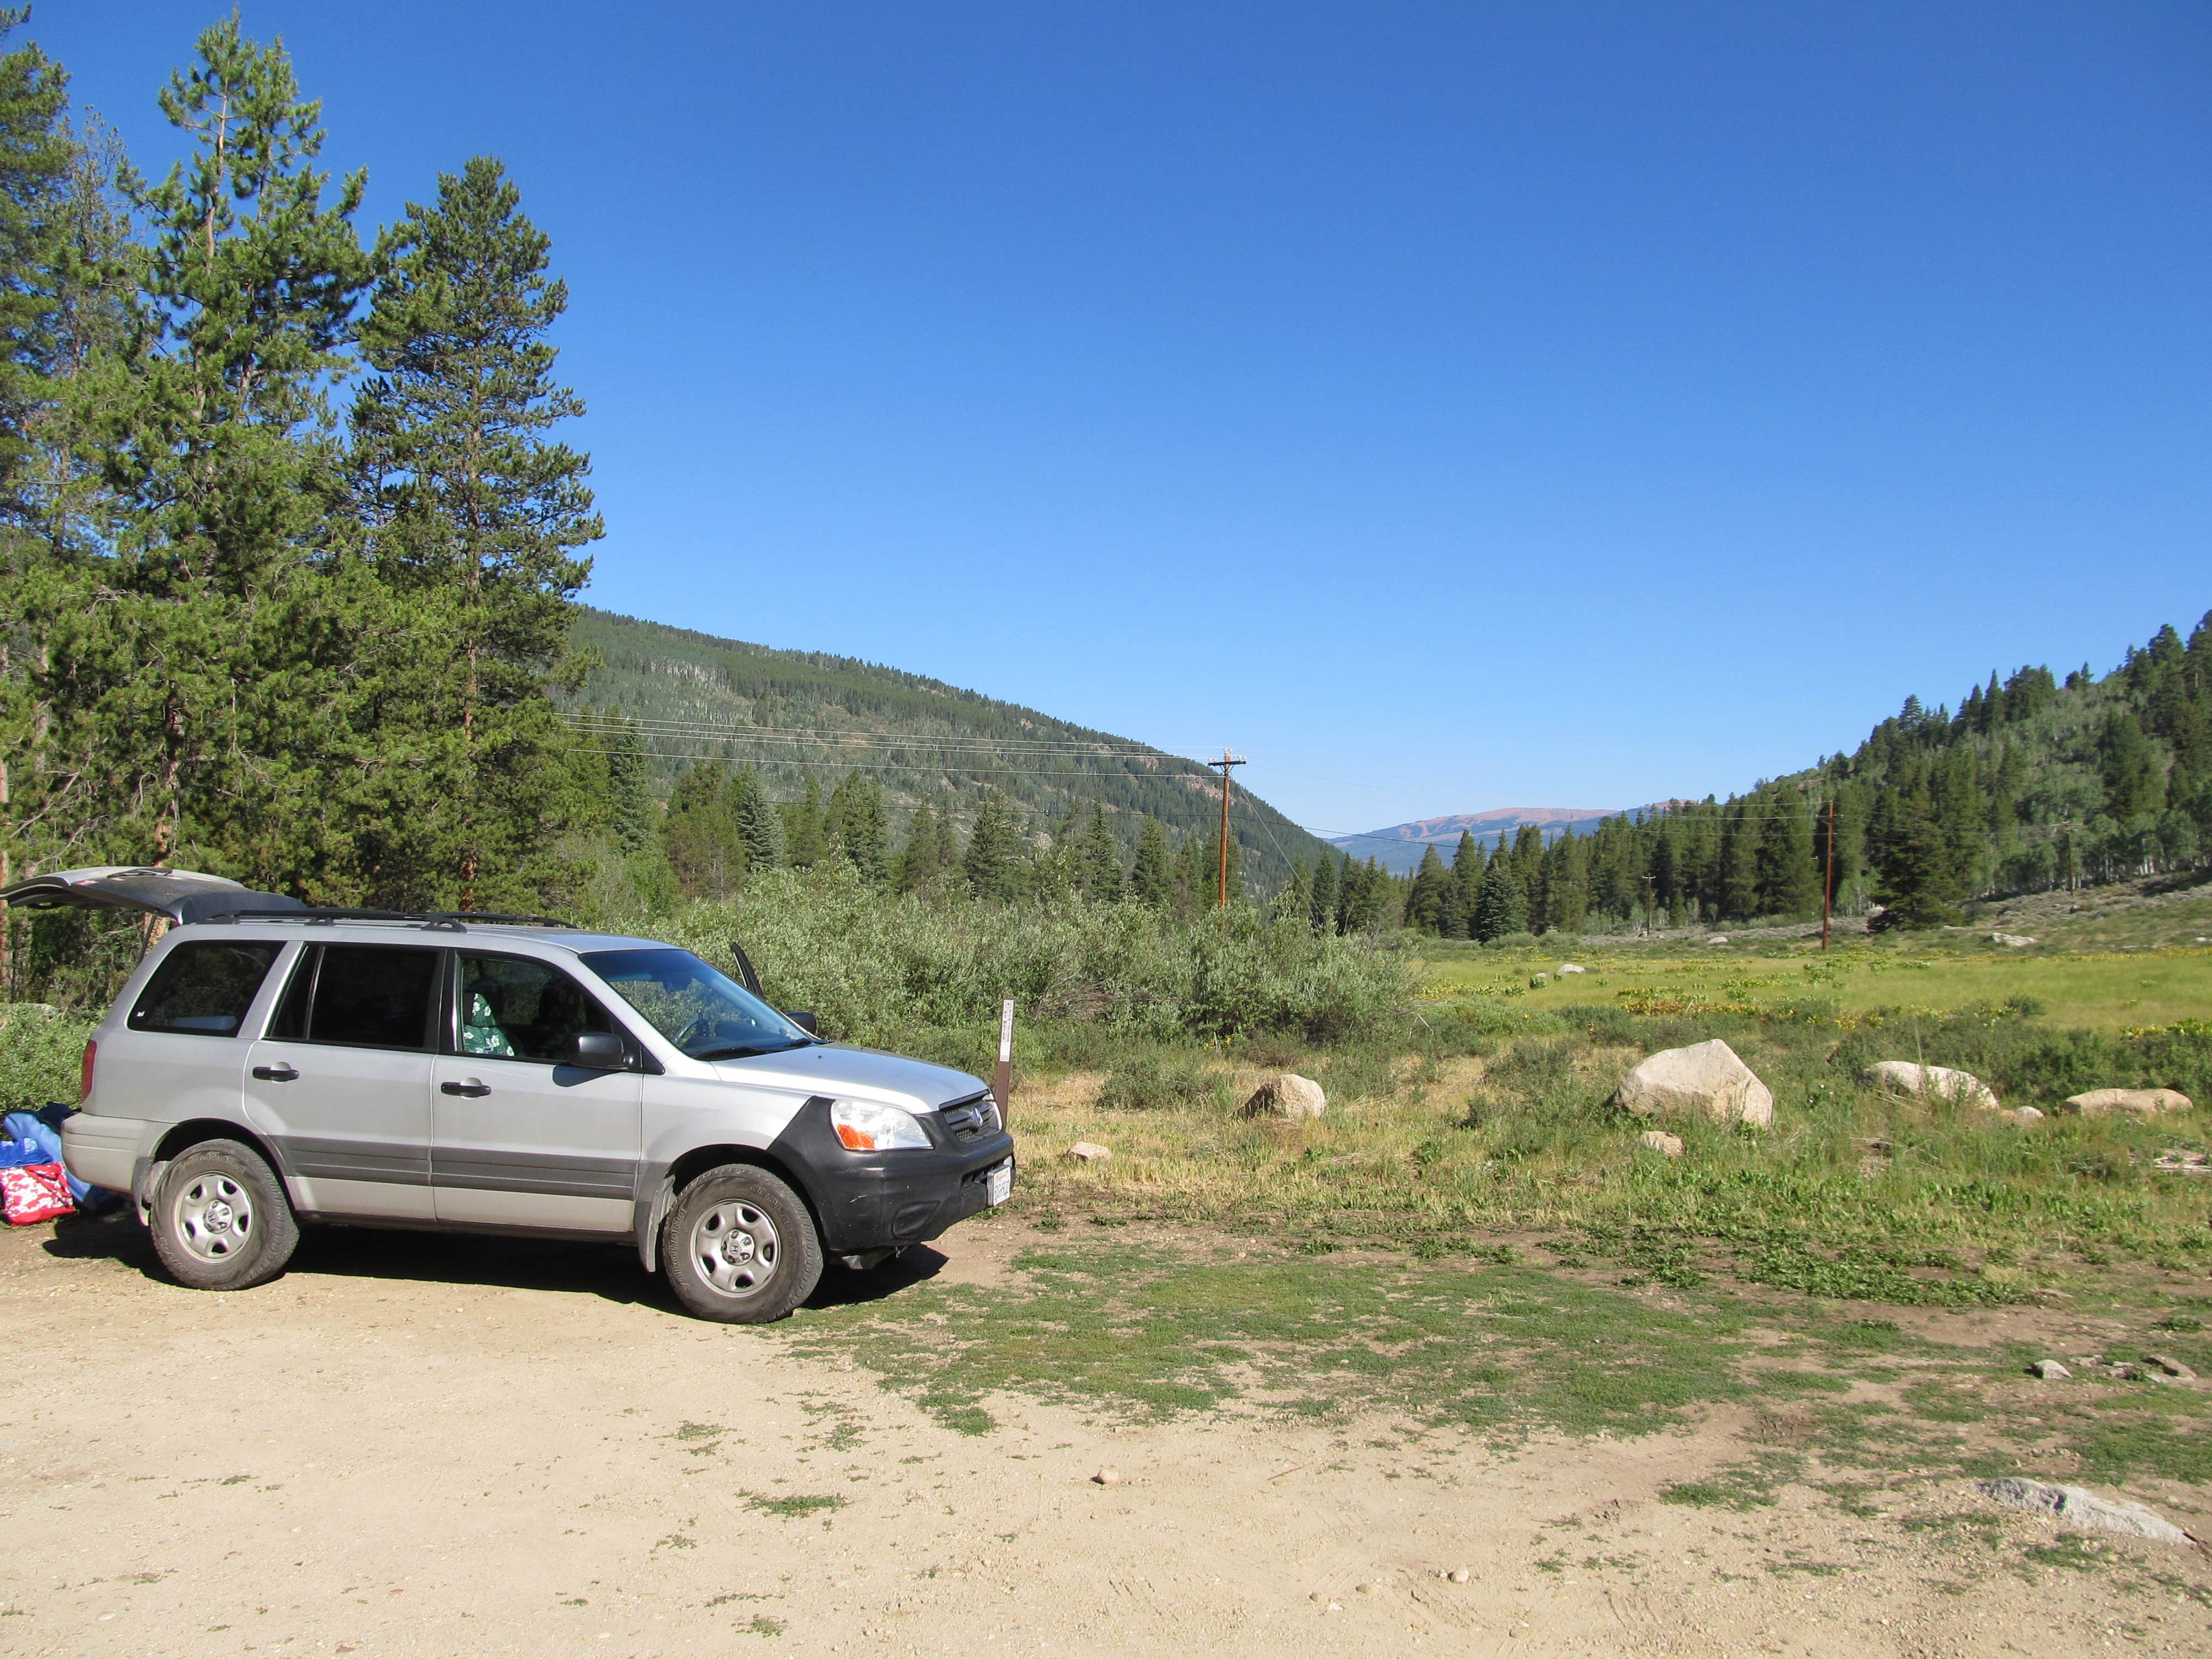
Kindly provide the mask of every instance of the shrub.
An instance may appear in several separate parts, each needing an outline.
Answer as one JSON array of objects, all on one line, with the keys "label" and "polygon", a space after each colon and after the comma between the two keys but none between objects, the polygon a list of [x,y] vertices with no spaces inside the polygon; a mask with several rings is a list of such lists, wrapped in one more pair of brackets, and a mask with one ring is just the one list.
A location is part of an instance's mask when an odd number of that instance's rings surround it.
[{"label": "shrub", "polygon": [[1218,1074],[1188,1060],[1164,1061],[1158,1055],[1147,1053],[1133,1056],[1109,1073],[1097,1103],[1103,1109],[1152,1109],[1194,1107],[1210,1101],[1226,1091]]},{"label": "shrub", "polygon": [[731,942],[741,941],[777,1006],[815,1011],[824,1036],[912,1050],[940,1045],[951,1033],[989,1025],[1000,997],[1012,996],[1028,1018],[1097,1025],[1126,1041],[1284,1033],[1316,1044],[1356,1041],[1398,1030],[1410,983],[1406,959],[1359,938],[1321,937],[1300,921],[1273,922],[1253,912],[1183,921],[1132,903],[1103,905],[1070,901],[1000,904],[893,896],[866,887],[847,866],[810,872],[781,871],[758,875],[729,902],[696,902],[663,916],[598,915],[594,924],[668,939],[723,965],[732,962]]},{"label": "shrub", "polygon": [[73,1103],[77,1100],[82,1052],[94,1022],[26,1004],[0,1007],[0,1113],[33,1109],[51,1102]]}]

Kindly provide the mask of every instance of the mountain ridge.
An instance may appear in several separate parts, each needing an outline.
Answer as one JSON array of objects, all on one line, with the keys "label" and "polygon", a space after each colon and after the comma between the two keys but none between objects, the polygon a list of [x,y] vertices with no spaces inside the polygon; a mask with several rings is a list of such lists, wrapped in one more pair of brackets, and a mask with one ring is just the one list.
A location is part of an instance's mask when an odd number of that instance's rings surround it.
[{"label": "mountain ridge", "polygon": [[[965,831],[988,790],[1002,789],[1036,833],[1050,830],[1070,808],[1100,803],[1126,859],[1147,814],[1182,836],[1216,835],[1220,799],[1218,778],[1203,763],[926,676],[836,653],[768,647],[581,605],[569,637],[591,664],[582,689],[566,710],[572,717],[615,708],[638,722],[662,793],[685,765],[702,758],[755,766],[775,799],[797,799],[811,778],[825,795],[844,769],[866,770],[884,783],[895,833],[902,836],[914,811],[927,799]],[[1240,785],[1232,797],[1231,829],[1248,880],[1267,891],[1322,854],[1325,844]]]},{"label": "mountain ridge", "polygon": [[1364,860],[1370,857],[1393,873],[1407,874],[1417,868],[1426,848],[1435,844],[1449,857],[1463,833],[1471,833],[1485,848],[1495,848],[1526,824],[1542,830],[1547,842],[1571,830],[1577,835],[1587,835],[1606,818],[1629,809],[1583,809],[1557,807],[1505,807],[1473,813],[1448,814],[1402,823],[1370,832],[1328,837],[1329,845]]}]

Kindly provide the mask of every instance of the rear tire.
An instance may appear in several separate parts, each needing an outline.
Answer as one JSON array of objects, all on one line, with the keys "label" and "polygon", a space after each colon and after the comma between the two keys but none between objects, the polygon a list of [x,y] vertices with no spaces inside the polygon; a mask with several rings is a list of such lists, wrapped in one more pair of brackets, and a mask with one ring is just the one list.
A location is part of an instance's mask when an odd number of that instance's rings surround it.
[{"label": "rear tire", "polygon": [[160,1181],[150,1215],[150,1229],[160,1261],[171,1276],[187,1287],[212,1291],[239,1291],[264,1283],[282,1273],[297,1246],[300,1230],[281,1181],[263,1158],[249,1146],[233,1139],[215,1139],[197,1144],[173,1158]]},{"label": "rear tire", "polygon": [[824,1258],[808,1207],[787,1183],[765,1170],[746,1164],[726,1164],[704,1172],[684,1187],[665,1220],[661,1252],[664,1272],[678,1297],[694,1316],[719,1322],[764,1323],[782,1318],[813,1292],[823,1272]]}]

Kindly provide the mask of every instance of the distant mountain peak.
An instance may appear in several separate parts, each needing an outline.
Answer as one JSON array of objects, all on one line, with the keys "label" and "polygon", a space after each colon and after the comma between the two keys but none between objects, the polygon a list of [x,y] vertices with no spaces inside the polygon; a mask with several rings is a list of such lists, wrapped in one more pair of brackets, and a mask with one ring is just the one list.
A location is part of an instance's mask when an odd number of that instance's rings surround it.
[{"label": "distant mountain peak", "polygon": [[1527,824],[1540,829],[1548,842],[1571,829],[1578,835],[1589,833],[1601,821],[1626,809],[1585,809],[1552,807],[1507,807],[1472,813],[1450,814],[1408,822],[1361,834],[1328,837],[1330,844],[1358,859],[1375,858],[1387,869],[1401,873],[1416,868],[1426,848],[1435,844],[1448,855],[1463,834],[1470,833],[1484,847],[1495,847]]}]

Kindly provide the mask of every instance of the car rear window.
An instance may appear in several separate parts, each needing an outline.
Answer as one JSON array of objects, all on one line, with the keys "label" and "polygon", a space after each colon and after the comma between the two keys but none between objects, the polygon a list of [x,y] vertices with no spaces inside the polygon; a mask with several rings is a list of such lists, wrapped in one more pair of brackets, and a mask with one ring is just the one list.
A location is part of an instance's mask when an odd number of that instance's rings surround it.
[{"label": "car rear window", "polygon": [[282,946],[277,942],[193,941],[178,945],[159,965],[127,1019],[131,1030],[228,1037],[234,1036]]},{"label": "car rear window", "polygon": [[436,991],[441,958],[437,951],[422,948],[331,945],[324,946],[314,981],[307,1038],[312,1042],[360,1047],[422,1049],[430,1046],[432,1006]]}]

